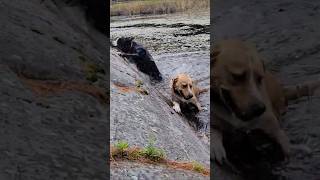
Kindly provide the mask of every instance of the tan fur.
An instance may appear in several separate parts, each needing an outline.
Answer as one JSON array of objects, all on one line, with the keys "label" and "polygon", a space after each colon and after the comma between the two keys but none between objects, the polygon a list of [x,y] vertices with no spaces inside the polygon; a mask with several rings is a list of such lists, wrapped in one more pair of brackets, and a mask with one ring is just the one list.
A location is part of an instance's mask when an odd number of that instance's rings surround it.
[{"label": "tan fur", "polygon": [[[280,127],[279,122],[282,114],[286,111],[287,105],[287,101],[306,95],[311,95],[316,88],[320,86],[320,82],[309,83],[299,86],[284,88],[273,74],[265,69],[263,61],[254,46],[248,43],[243,42],[239,40],[224,40],[212,49],[211,59],[212,63],[211,70],[211,86],[213,95],[211,103],[214,110],[211,117],[213,117],[212,140],[213,140],[212,149],[216,160],[221,163],[226,159],[226,154],[222,142],[222,131],[230,131],[230,126],[236,129],[239,128],[249,131],[252,129],[260,129],[272,138],[280,145],[285,156],[289,156],[289,142],[288,138],[284,132]],[[251,107],[260,107],[257,116],[248,116],[254,113]]]},{"label": "tan fur", "polygon": [[173,104],[174,109],[177,113],[181,113],[180,104],[181,103],[191,103],[195,105],[198,109],[199,111],[203,110],[197,98],[200,93],[208,91],[205,89],[201,89],[197,87],[196,83],[192,80],[190,76],[186,74],[178,74],[177,76],[171,79],[170,85]]}]

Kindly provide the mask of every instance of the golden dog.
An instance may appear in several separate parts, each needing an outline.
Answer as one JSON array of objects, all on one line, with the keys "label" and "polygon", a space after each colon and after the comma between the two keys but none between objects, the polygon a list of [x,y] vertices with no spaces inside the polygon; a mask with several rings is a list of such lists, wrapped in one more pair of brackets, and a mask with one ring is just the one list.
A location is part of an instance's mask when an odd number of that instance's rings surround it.
[{"label": "golden dog", "polygon": [[196,86],[196,82],[192,80],[190,76],[186,74],[178,74],[177,76],[172,79],[171,80],[170,84],[172,101],[173,103],[173,108],[177,113],[181,113],[180,103],[190,103],[196,106],[198,110],[199,111],[203,110],[197,98],[199,94],[208,90],[209,89],[201,89]]},{"label": "golden dog", "polygon": [[285,157],[288,157],[290,146],[288,137],[280,127],[279,121],[282,115],[286,110],[288,100],[295,99],[299,97],[313,94],[313,91],[320,86],[320,81],[309,83],[299,86],[284,88],[280,83],[270,72],[266,70],[263,61],[254,46],[248,43],[238,40],[225,40],[217,44],[211,52],[211,89],[211,101],[213,109],[212,114],[213,119],[212,128],[212,142],[211,146],[215,160],[221,164],[226,159],[226,153],[222,141],[222,131],[231,131],[234,129],[241,129],[245,131],[249,131],[253,129],[260,129],[279,144]]}]

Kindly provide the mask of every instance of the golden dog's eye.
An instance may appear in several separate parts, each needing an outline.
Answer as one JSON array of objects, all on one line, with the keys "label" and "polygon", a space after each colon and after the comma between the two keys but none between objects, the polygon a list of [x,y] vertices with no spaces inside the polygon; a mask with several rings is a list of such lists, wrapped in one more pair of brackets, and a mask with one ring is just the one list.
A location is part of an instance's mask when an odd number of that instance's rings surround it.
[{"label": "golden dog's eye", "polygon": [[182,85],[183,88],[187,88],[187,85]]},{"label": "golden dog's eye", "polygon": [[261,76],[257,76],[256,79],[257,84],[259,84],[259,86],[262,82],[263,77]]},{"label": "golden dog's eye", "polygon": [[190,88],[192,88],[192,85],[190,85]]},{"label": "golden dog's eye", "polygon": [[241,73],[243,74],[232,74],[233,79],[238,82],[241,81],[245,81],[246,77],[246,73]]}]

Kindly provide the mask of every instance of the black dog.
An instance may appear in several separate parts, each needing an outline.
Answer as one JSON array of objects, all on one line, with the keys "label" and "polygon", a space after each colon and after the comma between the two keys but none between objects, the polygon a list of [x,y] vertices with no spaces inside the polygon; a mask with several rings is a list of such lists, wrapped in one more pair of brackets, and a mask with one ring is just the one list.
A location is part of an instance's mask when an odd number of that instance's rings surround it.
[{"label": "black dog", "polygon": [[120,54],[123,57],[125,57],[129,59],[129,61],[135,63],[137,66],[138,70],[150,76],[151,80],[160,81],[162,81],[162,76],[157,67],[152,57],[148,51],[141,45],[133,41],[134,37],[122,37],[117,39],[114,43],[115,47],[116,47],[124,53]]}]

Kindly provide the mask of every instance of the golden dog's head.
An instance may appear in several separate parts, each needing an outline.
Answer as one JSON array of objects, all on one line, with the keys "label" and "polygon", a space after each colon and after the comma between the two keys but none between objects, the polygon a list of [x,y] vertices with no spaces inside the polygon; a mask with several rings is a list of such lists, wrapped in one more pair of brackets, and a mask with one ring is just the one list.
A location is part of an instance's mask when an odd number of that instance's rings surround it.
[{"label": "golden dog's head", "polygon": [[194,96],[193,91],[193,82],[191,78],[191,77],[186,74],[179,74],[173,79],[172,80],[172,88],[175,94],[176,94],[187,100],[191,99]]},{"label": "golden dog's head", "polygon": [[267,92],[264,89],[264,80],[265,70],[263,62],[261,61],[255,48],[249,44],[238,40],[224,40],[212,49],[211,57],[213,65],[211,66],[213,82],[213,91],[220,96],[219,97],[224,104],[240,119],[244,121],[248,121],[263,114],[266,108],[264,101]]}]

